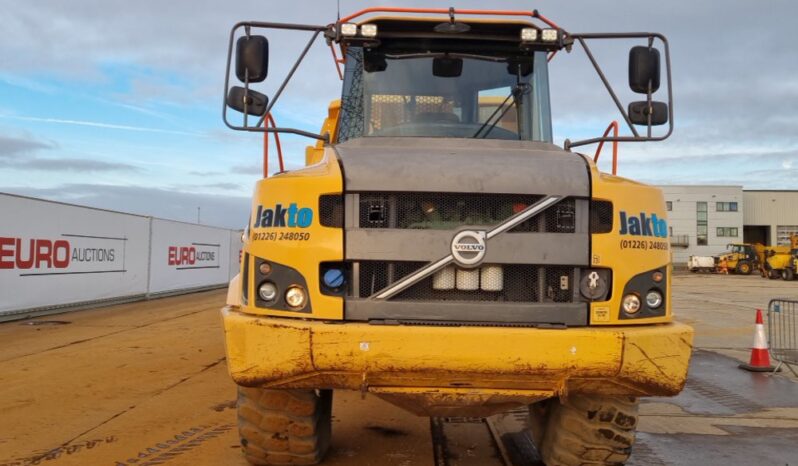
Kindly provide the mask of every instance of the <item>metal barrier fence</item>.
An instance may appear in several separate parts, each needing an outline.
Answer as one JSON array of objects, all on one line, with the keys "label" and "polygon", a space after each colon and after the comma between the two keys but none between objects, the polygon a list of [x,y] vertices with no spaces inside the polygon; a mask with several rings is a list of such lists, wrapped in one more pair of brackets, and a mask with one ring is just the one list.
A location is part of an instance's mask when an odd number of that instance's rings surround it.
[{"label": "metal barrier fence", "polygon": [[785,299],[773,299],[769,302],[767,315],[768,321],[768,345],[771,356],[779,362],[774,372],[778,371],[782,365],[786,365],[794,375],[798,376],[792,366],[798,366],[798,301]]}]

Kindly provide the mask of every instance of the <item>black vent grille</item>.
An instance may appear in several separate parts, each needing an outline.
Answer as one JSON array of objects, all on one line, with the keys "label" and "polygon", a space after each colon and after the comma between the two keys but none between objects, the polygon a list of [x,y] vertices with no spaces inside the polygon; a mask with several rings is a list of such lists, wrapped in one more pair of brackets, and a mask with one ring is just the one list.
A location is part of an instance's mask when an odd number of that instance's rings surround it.
[{"label": "black vent grille", "polygon": [[340,194],[331,194],[329,195],[323,195],[319,197],[319,211],[320,223],[322,226],[329,227],[342,228],[344,221],[344,197]]},{"label": "black vent grille", "polygon": [[241,280],[242,292],[242,298],[243,304],[248,304],[249,294],[248,296],[249,276],[249,271],[250,267],[249,262],[249,254],[244,252],[242,259],[243,268]]},{"label": "black vent grille", "polygon": [[607,201],[591,201],[590,206],[590,232],[595,234],[598,233],[608,233],[612,231],[613,225],[613,206],[611,202]]},{"label": "black vent grille", "polygon": [[[570,266],[508,265],[485,264],[475,269],[462,269],[452,265],[435,274],[424,279],[390,299],[396,301],[448,301],[459,302],[486,301],[522,303],[573,303],[576,269]],[[352,270],[357,270],[359,287],[355,297],[366,298],[422,268],[427,263],[417,262],[360,261]]]},{"label": "black vent grille", "polygon": [[[417,229],[452,230],[466,226],[490,226],[498,224],[543,198],[539,195],[496,194],[454,193],[389,193],[371,192],[359,194],[359,210],[358,219],[360,228]],[[574,233],[576,225],[576,215],[575,200],[569,197],[548,210],[545,215],[531,219],[514,228],[511,232],[551,232]]]}]

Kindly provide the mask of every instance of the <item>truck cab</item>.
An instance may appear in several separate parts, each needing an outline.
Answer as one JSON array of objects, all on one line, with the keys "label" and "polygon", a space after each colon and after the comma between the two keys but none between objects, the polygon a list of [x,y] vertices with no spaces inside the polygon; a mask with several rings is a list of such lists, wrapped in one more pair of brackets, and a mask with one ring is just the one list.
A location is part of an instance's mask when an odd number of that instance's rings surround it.
[{"label": "truck cab", "polygon": [[[529,405],[532,434],[547,464],[581,464],[599,444],[609,452],[605,464],[616,464],[628,458],[634,439],[638,396],[674,396],[684,387],[692,342],[692,328],[674,321],[670,296],[671,270],[665,202],[661,190],[599,170],[594,158],[553,144],[548,66],[554,54],[590,37],[570,34],[536,12],[524,13],[525,19],[506,19],[518,12],[486,12],[502,19],[478,18],[452,10],[423,10],[433,16],[369,16],[366,11],[308,31],[324,34],[342,68],[341,98],[331,103],[316,144],[305,151],[305,167],[263,178],[256,185],[244,244],[240,274],[232,281],[223,314],[228,368],[239,387],[239,416],[243,453],[254,465],[321,461],[329,444],[330,408],[333,390],[354,390],[375,395],[422,416],[485,416]],[[236,72],[245,87],[226,89],[226,105],[248,116],[266,118],[271,108],[266,97],[248,88],[269,58],[248,30],[237,38]],[[631,104],[625,120],[651,126],[663,118],[661,105],[651,105],[651,95],[659,86],[659,64],[654,77],[651,41],[631,53],[630,74],[637,92],[647,92],[647,111]],[[274,23],[242,23],[238,28],[277,27]],[[267,133],[280,131],[260,123],[255,126]]]}]

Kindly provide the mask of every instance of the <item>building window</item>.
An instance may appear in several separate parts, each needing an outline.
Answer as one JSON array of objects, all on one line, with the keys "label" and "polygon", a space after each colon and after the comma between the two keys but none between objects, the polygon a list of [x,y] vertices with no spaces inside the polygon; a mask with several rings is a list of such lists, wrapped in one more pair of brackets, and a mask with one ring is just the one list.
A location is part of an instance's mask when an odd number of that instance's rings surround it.
[{"label": "building window", "polygon": [[716,212],[738,212],[738,202],[716,202]]},{"label": "building window", "polygon": [[717,227],[716,231],[718,237],[738,237],[738,228],[736,227]]},{"label": "building window", "polygon": [[666,201],[666,210],[668,211],[672,211],[672,201]]},{"label": "building window", "polygon": [[791,235],[798,235],[798,225],[778,225],[776,231],[777,238],[776,245],[791,245]]},{"label": "building window", "polygon": [[699,246],[708,244],[708,231],[707,212],[708,206],[707,202],[696,202],[697,223],[696,242]]}]

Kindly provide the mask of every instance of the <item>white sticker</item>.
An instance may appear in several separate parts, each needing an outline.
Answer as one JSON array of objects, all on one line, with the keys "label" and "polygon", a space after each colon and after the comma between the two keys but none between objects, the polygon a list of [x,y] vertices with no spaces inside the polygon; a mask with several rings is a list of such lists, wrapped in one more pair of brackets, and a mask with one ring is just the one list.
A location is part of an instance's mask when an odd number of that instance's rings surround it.
[{"label": "white sticker", "polygon": [[359,347],[361,351],[369,351],[370,348],[369,343],[370,342],[360,342]]}]

